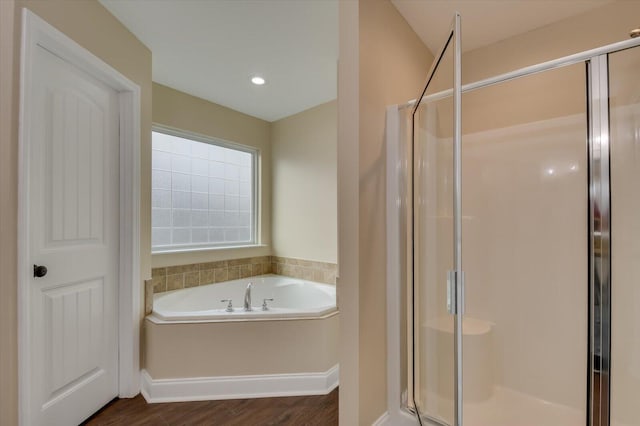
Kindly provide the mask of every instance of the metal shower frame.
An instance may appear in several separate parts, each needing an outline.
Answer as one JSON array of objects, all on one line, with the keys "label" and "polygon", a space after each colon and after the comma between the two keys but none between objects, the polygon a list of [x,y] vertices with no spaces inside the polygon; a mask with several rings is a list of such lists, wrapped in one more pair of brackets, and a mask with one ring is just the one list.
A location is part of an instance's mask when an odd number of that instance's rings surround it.
[{"label": "metal shower frame", "polygon": [[[415,196],[413,167],[415,159],[415,113],[423,101],[427,103],[450,97],[454,99],[453,170],[454,206],[454,270],[449,272],[454,284],[452,298],[455,308],[450,311],[454,317],[454,389],[455,395],[454,426],[463,426],[462,320],[464,313],[464,277],[462,266],[461,125],[461,94],[527,76],[585,62],[587,75],[588,162],[589,208],[588,250],[589,262],[589,324],[587,398],[587,426],[610,426],[611,324],[611,268],[610,175],[608,54],[640,46],[640,37],[619,42],[530,66],[465,85],[461,85],[461,16],[456,12],[446,40],[428,72],[425,86],[417,99],[398,106],[399,109],[412,107],[411,188],[412,204]],[[454,58],[453,89],[424,96],[451,42],[453,42]],[[415,360],[413,343],[415,338],[415,314],[411,314],[410,328],[412,333],[410,340],[411,368],[413,378],[412,385],[415,389]],[[413,237],[411,263],[412,267],[411,288],[413,304],[415,310],[415,239]],[[436,425],[445,425],[439,420],[426,415],[423,419]],[[415,228],[415,210],[411,207],[411,233]],[[600,355],[596,353],[596,338],[599,334]],[[595,323],[596,310],[600,311],[600,324]],[[596,381],[599,385],[599,393],[594,391]],[[596,306],[597,295],[602,304]],[[420,425],[424,420],[417,414]]]}]

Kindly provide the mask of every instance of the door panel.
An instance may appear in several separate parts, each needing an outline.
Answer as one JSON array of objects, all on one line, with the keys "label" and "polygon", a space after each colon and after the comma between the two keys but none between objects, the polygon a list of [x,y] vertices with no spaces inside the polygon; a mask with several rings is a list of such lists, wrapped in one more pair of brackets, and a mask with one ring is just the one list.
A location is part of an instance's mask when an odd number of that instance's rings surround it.
[{"label": "door panel", "polygon": [[29,195],[28,224],[31,263],[49,268],[45,277],[31,279],[29,307],[30,314],[31,392],[30,410],[33,424],[62,425],[78,424],[116,396],[118,381],[117,310],[119,227],[119,149],[118,96],[114,90],[42,48],[36,50],[32,73],[33,84],[29,102],[33,109],[28,157],[29,181],[27,186]]},{"label": "door panel", "polygon": [[49,393],[55,394],[91,373],[98,370],[94,361],[100,357],[99,349],[103,340],[104,314],[102,306],[103,280],[99,279],[55,288],[43,291],[45,318],[48,337],[43,355],[50,374],[49,386]]},{"label": "door panel", "polygon": [[589,277],[588,246],[588,151],[585,65],[581,63],[511,80],[465,93],[462,100],[465,113],[462,148],[463,172],[463,251],[466,272],[464,338],[464,426],[533,426],[544,425],[585,426],[586,418]]},{"label": "door panel", "polygon": [[440,102],[421,105],[416,114],[415,167],[414,228],[414,355],[415,359],[414,374],[414,397],[416,408],[425,417],[452,424],[454,415],[454,331],[452,318],[447,311],[447,287],[448,271],[453,270],[453,204],[452,167],[453,155],[450,126],[438,131],[437,122],[450,122],[451,98]]},{"label": "door panel", "polygon": [[[456,189],[460,181],[460,131],[460,87],[459,16],[456,14],[447,42],[437,57],[424,89],[413,112],[413,135],[412,139],[413,171],[412,189],[413,193],[412,246],[413,312],[412,319],[413,341],[413,404],[423,424],[450,425],[461,425],[461,370],[462,348],[459,340],[461,324],[460,298],[455,296],[461,294],[460,224],[459,193]],[[449,90],[449,94],[442,96],[437,94]]]},{"label": "door panel", "polygon": [[104,112],[100,106],[76,90],[57,90],[51,97],[53,111],[50,156],[45,159],[47,170],[52,178],[48,183],[49,189],[44,211],[45,217],[50,218],[47,247],[62,243],[77,243],[81,240],[90,240],[94,243],[102,243],[104,223],[102,198],[99,193],[104,184],[103,157],[103,138],[102,129],[105,124]]}]

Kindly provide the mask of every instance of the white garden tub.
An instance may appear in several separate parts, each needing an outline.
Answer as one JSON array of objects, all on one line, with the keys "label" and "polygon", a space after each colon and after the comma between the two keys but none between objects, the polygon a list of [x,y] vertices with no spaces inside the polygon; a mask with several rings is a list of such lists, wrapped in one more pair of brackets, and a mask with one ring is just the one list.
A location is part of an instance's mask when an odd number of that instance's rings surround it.
[{"label": "white garden tub", "polygon": [[[336,313],[336,286],[276,275],[263,275],[219,283],[161,293],[154,295],[153,311],[149,319],[155,322],[198,322],[295,319],[322,318]],[[252,311],[245,311],[243,306],[246,287],[251,282]],[[226,312],[228,302],[221,301],[232,299],[233,312]],[[264,311],[262,307],[265,299],[274,299],[267,302],[268,309]]]},{"label": "white garden tub", "polygon": [[[148,402],[163,402],[327,394],[337,386],[339,374],[338,361],[339,314],[336,305],[336,290],[335,286],[275,275],[265,275],[156,294],[152,314],[146,317],[144,332],[144,364],[142,392]],[[244,312],[243,305],[246,286],[252,282],[252,311]],[[221,299],[232,299],[234,312],[225,312],[227,303]],[[264,298],[274,298],[267,302],[269,309],[263,312],[262,305]]]}]

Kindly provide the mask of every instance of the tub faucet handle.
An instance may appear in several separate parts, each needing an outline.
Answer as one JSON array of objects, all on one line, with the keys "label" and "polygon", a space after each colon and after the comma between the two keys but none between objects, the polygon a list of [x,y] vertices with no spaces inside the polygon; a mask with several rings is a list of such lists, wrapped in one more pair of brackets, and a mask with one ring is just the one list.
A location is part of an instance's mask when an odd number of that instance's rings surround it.
[{"label": "tub faucet handle", "polygon": [[233,312],[234,310],[232,304],[232,299],[224,299],[220,301],[224,303],[227,302],[228,302],[228,304],[226,308],[226,312]]},{"label": "tub faucet handle", "polygon": [[274,301],[274,299],[272,298],[266,298],[264,299],[263,300],[262,309],[263,311],[267,311],[269,309],[267,305],[267,301]]}]

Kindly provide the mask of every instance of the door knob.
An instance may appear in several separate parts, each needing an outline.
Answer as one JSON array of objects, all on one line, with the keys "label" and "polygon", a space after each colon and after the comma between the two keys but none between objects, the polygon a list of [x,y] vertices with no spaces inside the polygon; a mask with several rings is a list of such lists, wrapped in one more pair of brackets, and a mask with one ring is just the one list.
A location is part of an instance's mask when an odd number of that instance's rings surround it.
[{"label": "door knob", "polygon": [[34,277],[38,277],[39,278],[44,277],[47,273],[47,267],[43,265],[33,265],[33,273]]}]

